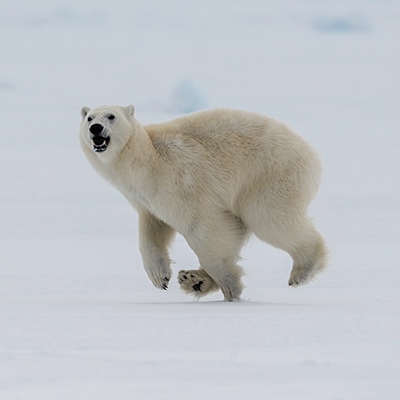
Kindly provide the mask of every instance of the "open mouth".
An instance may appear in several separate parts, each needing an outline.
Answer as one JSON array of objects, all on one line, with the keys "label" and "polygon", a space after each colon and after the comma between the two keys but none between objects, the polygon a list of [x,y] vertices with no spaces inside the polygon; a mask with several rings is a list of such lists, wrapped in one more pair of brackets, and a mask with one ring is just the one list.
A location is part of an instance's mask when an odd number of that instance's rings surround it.
[{"label": "open mouth", "polygon": [[105,137],[101,136],[96,136],[92,138],[93,144],[93,150],[96,152],[104,152],[107,148],[110,141],[110,137],[109,136]]}]

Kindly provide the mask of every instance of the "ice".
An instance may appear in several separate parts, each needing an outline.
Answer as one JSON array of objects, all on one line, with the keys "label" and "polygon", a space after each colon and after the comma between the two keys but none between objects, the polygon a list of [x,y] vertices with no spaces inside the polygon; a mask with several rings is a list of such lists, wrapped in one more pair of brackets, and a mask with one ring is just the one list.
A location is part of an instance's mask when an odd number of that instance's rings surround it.
[{"label": "ice", "polygon": [[[0,183],[0,400],[93,399],[290,399],[367,400],[399,398],[400,344],[398,247],[400,242],[399,128],[398,107],[400,103],[400,4],[395,1],[234,1],[117,1],[39,0],[35,2],[3,0],[0,18],[0,45],[3,53],[0,74],[0,100],[2,108]],[[286,254],[253,239],[242,253],[246,287],[241,303],[224,303],[219,292],[197,302],[180,291],[176,278],[178,270],[198,267],[198,261],[179,235],[172,250],[174,277],[167,292],[154,289],[144,273],[138,251],[136,214],[117,191],[97,177],[79,149],[78,134],[81,107],[102,104],[135,104],[137,118],[144,123],[162,121],[201,107],[230,107],[260,112],[284,121],[314,145],[324,162],[324,183],[310,211],[331,248],[330,267],[310,285],[296,289],[286,286],[292,262]],[[190,89],[180,95],[184,106],[170,95],[186,82]]]},{"label": "ice", "polygon": [[169,101],[169,107],[165,108],[175,113],[189,113],[201,110],[206,108],[207,103],[205,97],[197,87],[189,80],[185,80],[177,85],[173,90],[170,96]]}]

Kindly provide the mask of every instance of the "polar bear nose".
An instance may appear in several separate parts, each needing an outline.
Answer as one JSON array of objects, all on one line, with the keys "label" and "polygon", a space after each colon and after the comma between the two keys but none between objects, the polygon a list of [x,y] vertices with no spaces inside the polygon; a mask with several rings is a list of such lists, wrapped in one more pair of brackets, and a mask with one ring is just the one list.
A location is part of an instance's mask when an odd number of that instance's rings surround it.
[{"label": "polar bear nose", "polygon": [[97,123],[90,126],[89,131],[94,135],[100,135],[104,129],[104,128],[101,124],[97,124]]}]

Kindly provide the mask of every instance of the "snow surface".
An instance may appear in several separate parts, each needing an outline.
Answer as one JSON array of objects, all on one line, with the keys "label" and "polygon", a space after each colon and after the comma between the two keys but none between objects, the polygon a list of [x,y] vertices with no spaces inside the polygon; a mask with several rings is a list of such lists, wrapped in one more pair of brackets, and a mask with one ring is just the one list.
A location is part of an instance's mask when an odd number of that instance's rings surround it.
[{"label": "snow surface", "polygon": [[[34,2],[2,0],[0,18],[0,98],[2,112],[0,182],[0,400],[95,399],[329,399],[400,399],[400,273],[398,252],[400,241],[400,134],[399,110],[400,98],[400,2],[395,0],[279,0],[125,1],[38,0]],[[147,278],[138,253],[136,215],[117,192],[96,176],[80,151],[77,138],[81,106],[106,104],[135,104],[139,121],[145,123],[171,119],[180,111],[200,106],[241,108],[263,113],[284,121],[314,144],[324,161],[325,173],[321,190],[310,211],[332,250],[330,268],[312,284],[296,289],[286,286],[291,264],[288,255],[253,239],[243,253],[247,287],[241,303],[224,303],[219,293],[195,303],[181,292],[174,278],[167,292],[155,290]],[[180,268],[197,268],[197,260],[179,236],[172,251],[175,276]]]}]

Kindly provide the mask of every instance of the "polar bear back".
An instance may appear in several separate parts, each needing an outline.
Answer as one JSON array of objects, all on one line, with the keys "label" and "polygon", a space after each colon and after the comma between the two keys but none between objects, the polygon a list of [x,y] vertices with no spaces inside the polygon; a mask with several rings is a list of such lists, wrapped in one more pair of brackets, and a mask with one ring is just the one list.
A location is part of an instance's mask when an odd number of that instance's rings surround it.
[{"label": "polar bear back", "polygon": [[242,162],[248,159],[249,155],[253,159],[260,157],[264,160],[268,158],[269,168],[274,163],[282,164],[286,162],[293,163],[295,155],[310,156],[317,156],[309,144],[285,125],[277,120],[254,113],[235,110],[217,109],[200,112],[177,118],[172,121],[144,126],[146,130],[152,139],[156,146],[169,148],[170,152],[176,145],[179,149],[185,146],[194,147],[200,145],[207,150],[204,155],[213,155],[218,157],[229,156]]},{"label": "polar bear back", "polygon": [[180,164],[187,173],[194,167],[211,173],[201,175],[206,179],[224,181],[227,186],[232,185],[237,189],[244,186],[254,185],[259,186],[259,181],[287,181],[288,191],[295,192],[297,187],[306,204],[313,198],[318,188],[322,169],[318,155],[308,143],[284,124],[274,119],[254,113],[236,110],[216,109],[190,114],[164,123],[148,125],[144,127],[151,138],[155,147],[163,157],[176,165]]}]

